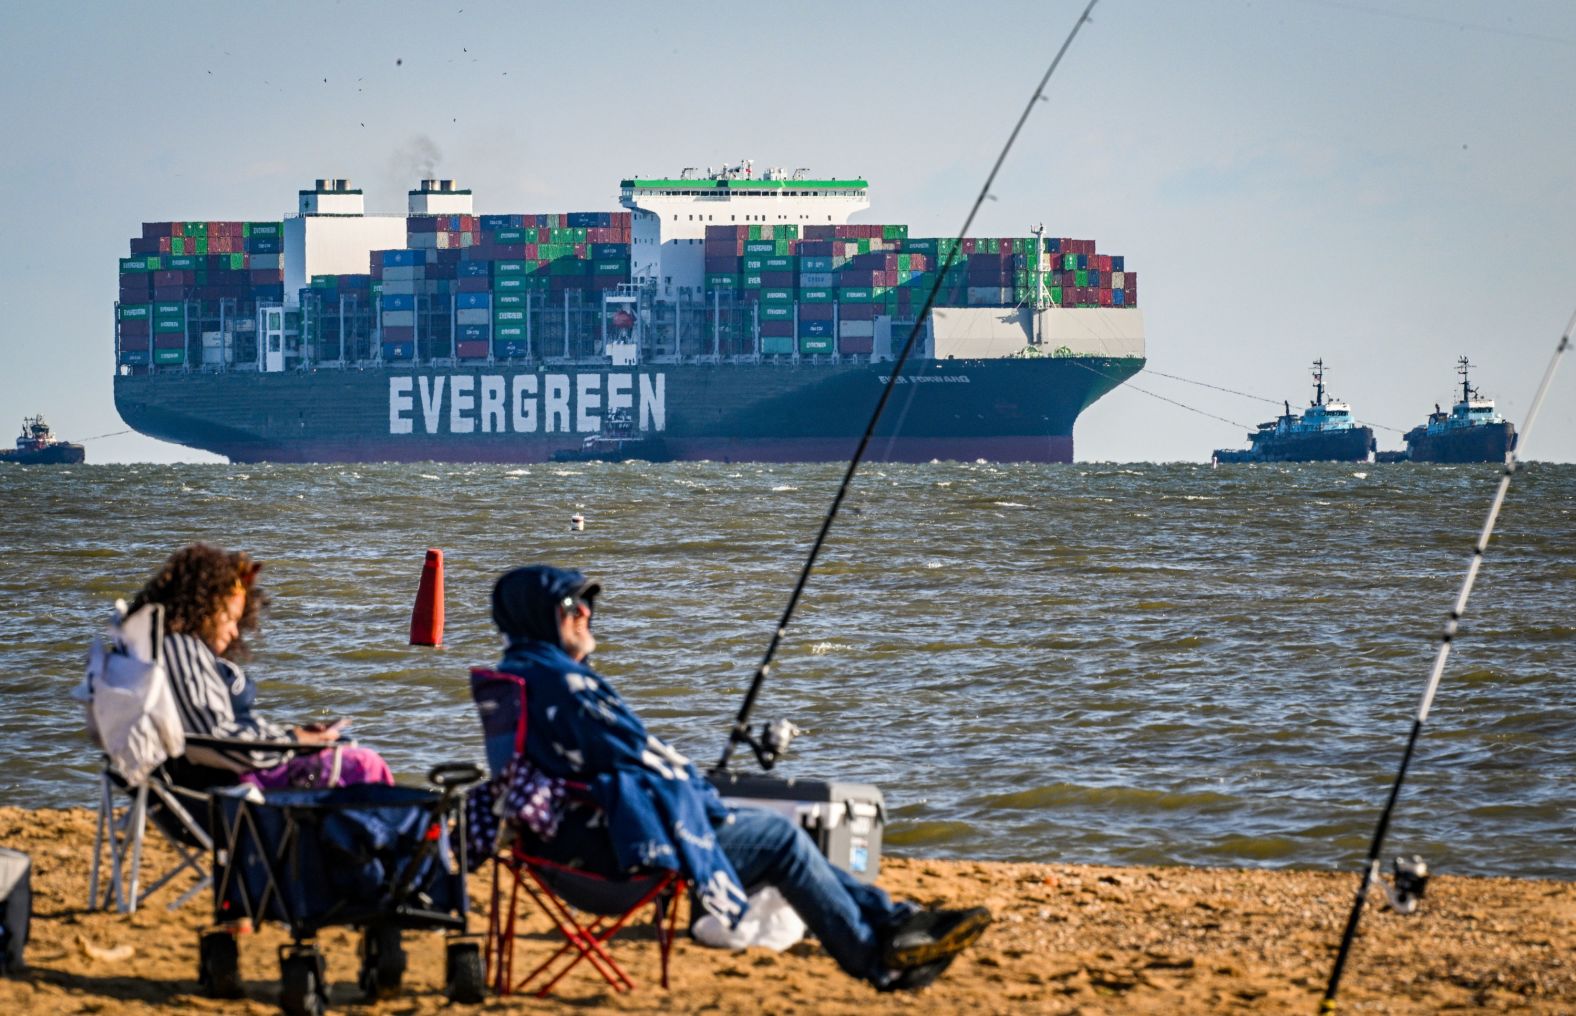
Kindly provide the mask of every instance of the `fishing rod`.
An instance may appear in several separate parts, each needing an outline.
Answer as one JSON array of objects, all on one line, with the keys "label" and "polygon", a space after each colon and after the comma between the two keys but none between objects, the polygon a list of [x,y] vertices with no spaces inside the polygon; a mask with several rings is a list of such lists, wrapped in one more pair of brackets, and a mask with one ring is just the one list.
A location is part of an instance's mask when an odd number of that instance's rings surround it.
[{"label": "fishing rod", "polygon": [[875,429],[936,300],[945,274],[955,263],[965,238],[984,202],[990,197],[994,181],[1037,102],[1046,101],[1045,88],[1099,0],[1089,0],[1038,84],[997,157],[957,236],[927,293],[926,300],[894,362],[888,378],[799,575],[797,581],[740,708],[715,770],[725,771],[737,744],[749,745],[764,769],[770,769],[786,746],[794,727],[784,722],[768,725],[759,740],[750,732],[749,721],[755,703],[830,530],[872,438]]},{"label": "fishing rod", "polygon": [[[1335,1013],[1339,985],[1358,926],[1369,889],[1378,877],[1381,854],[1393,812],[1420,734],[1429,714],[1452,645],[1517,465],[1516,453],[1514,446],[1506,452],[1503,471],[1456,599],[1448,615],[1440,637],[1438,651],[1407,740],[1396,776],[1376,826],[1359,885],[1319,1010],[1321,1014]],[[1572,330],[1576,327],[1576,312],[1572,312],[1530,406],[1520,434],[1520,444],[1526,441],[1550,386],[1559,361],[1570,346]]]}]

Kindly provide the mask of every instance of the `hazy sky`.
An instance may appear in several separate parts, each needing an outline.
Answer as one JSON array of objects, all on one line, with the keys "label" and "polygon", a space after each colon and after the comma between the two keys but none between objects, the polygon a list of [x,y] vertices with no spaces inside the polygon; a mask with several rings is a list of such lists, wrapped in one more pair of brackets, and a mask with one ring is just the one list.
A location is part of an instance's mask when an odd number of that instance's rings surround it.
[{"label": "hazy sky", "polygon": [[[367,190],[369,211],[401,211],[426,144],[439,152],[438,171],[475,190],[478,213],[616,209],[618,179],[740,159],[871,180],[872,208],[856,221],[909,223],[915,235],[954,234],[1020,109],[1084,2],[508,4],[455,0],[446,3],[146,4],[7,4],[0,18],[0,176],[9,194],[0,209],[0,425],[43,411],[61,435],[78,440],[125,429],[111,399],[117,260],[143,220],[280,218],[315,176],[349,177]],[[1248,427],[1275,414],[1272,405],[1156,376],[1159,371],[1277,400],[1307,401],[1311,360],[1325,358],[1332,390],[1366,420],[1404,430],[1450,399],[1456,356],[1470,355],[1478,384],[1519,425],[1576,297],[1576,4],[1558,0],[1103,0],[1034,113],[972,233],[1022,236],[1039,221],[1053,234],[1093,238],[1139,273],[1150,369],[1085,412],[1074,434],[1080,460],[1206,460],[1214,447],[1245,446],[1244,429],[1143,395],[1141,388]],[[1576,357],[1568,358],[1525,456],[1576,462]],[[88,441],[90,462],[212,458],[131,434]],[[1380,447],[1400,447],[1399,433],[1379,429]]]}]

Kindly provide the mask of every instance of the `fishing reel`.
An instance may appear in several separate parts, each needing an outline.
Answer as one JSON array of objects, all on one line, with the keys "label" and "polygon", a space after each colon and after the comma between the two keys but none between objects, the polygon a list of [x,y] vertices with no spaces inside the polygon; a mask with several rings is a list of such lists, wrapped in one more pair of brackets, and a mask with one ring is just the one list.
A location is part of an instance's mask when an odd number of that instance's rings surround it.
[{"label": "fishing reel", "polygon": [[1392,867],[1392,883],[1384,885],[1391,908],[1400,914],[1409,915],[1415,912],[1424,893],[1429,876],[1429,867],[1420,855],[1413,854],[1410,858],[1395,857]]},{"label": "fishing reel", "polygon": [[742,730],[735,729],[732,737],[735,742],[741,742],[749,746],[763,770],[770,771],[778,760],[786,754],[793,738],[803,733],[803,730],[787,719],[779,719],[762,725],[759,736],[747,727]]}]

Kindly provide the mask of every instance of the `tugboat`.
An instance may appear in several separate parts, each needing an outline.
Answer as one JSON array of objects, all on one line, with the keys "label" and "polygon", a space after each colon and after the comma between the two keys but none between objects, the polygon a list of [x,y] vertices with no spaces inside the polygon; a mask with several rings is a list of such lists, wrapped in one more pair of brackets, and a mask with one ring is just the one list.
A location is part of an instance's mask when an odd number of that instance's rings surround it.
[{"label": "tugboat", "polygon": [[1325,363],[1321,358],[1312,365],[1315,395],[1310,405],[1300,416],[1292,412],[1287,401],[1284,413],[1275,420],[1259,424],[1257,430],[1249,435],[1250,449],[1219,449],[1214,452],[1215,463],[1304,462],[1323,461],[1366,462],[1375,448],[1373,430],[1353,419],[1350,404],[1326,398],[1324,382]]},{"label": "tugboat", "polygon": [[579,449],[562,449],[552,453],[551,462],[620,462],[633,460],[655,462],[668,462],[673,460],[664,440],[657,436],[643,436],[636,428],[631,414],[626,411],[617,411],[605,417],[601,431],[586,437]]},{"label": "tugboat", "polygon": [[1412,429],[1404,436],[1408,459],[1419,462],[1451,463],[1501,462],[1515,448],[1517,436],[1514,425],[1496,412],[1494,400],[1484,398],[1470,383],[1468,358],[1464,356],[1458,359],[1457,373],[1461,378],[1461,398],[1447,415],[1437,404],[1425,424]]},{"label": "tugboat", "polygon": [[24,417],[21,433],[16,441],[14,449],[0,449],[0,461],[22,464],[75,464],[85,462],[85,449],[82,445],[55,439],[43,416]]}]

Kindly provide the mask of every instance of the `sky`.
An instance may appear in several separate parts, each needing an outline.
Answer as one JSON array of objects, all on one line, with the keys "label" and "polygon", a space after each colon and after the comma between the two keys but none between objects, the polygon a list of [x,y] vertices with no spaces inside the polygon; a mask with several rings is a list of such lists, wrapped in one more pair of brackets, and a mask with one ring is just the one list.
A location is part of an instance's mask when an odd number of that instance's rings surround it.
[{"label": "sky", "polygon": [[[478,213],[617,209],[618,180],[740,160],[870,180],[871,208],[853,221],[908,223],[914,235],[955,235],[1027,99],[1083,7],[1083,1],[871,4],[343,2],[306,3],[8,4],[0,18],[0,178],[10,195],[0,206],[0,406],[13,420],[42,411],[62,437],[86,442],[90,462],[217,461],[213,456],[124,432],[111,397],[117,261],[145,219],[279,219],[315,177],[346,177],[366,189],[369,212],[399,212],[431,149],[438,173],[474,190]],[[1139,274],[1148,353],[1147,370],[1085,411],[1074,432],[1077,459],[1088,461],[1206,461],[1215,447],[1245,447],[1247,428],[1311,397],[1310,363],[1323,357],[1332,394],[1349,402],[1386,448],[1452,394],[1457,356],[1471,357],[1474,381],[1519,427],[1576,301],[1576,122],[1576,3],[1547,0],[1102,0],[1032,113],[970,234],[1022,235],[1041,222],[1049,234],[1093,238]],[[1564,364],[1522,457],[1576,462],[1576,362]]]}]

